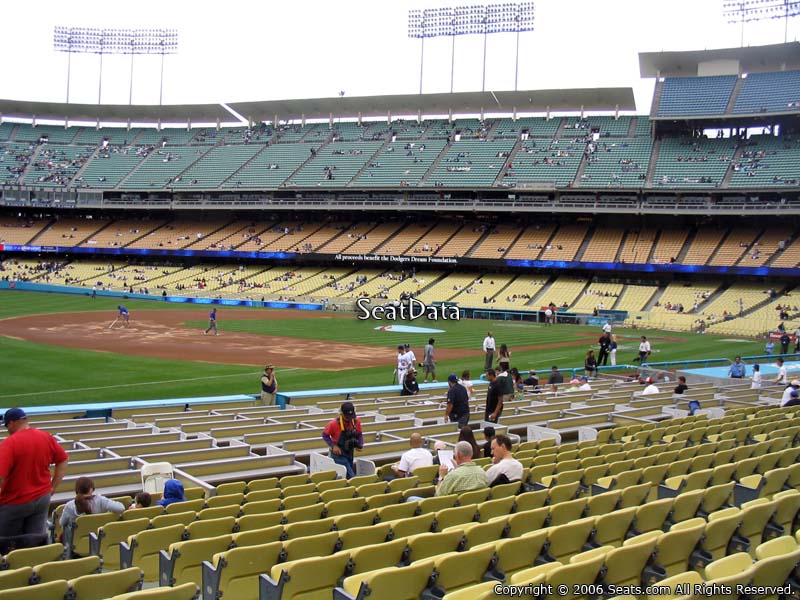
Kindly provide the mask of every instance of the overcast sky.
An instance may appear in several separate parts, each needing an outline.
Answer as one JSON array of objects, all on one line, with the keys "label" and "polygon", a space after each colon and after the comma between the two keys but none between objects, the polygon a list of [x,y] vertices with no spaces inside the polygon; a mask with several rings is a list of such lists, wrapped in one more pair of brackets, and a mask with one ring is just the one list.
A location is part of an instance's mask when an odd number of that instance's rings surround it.
[{"label": "overcast sky", "polygon": [[[53,51],[53,25],[96,27],[167,27],[179,29],[180,54],[165,57],[164,103],[198,103],[336,96],[342,90],[349,96],[415,93],[419,91],[420,41],[407,38],[408,9],[474,4],[468,1],[306,0],[255,2],[236,0],[208,3],[173,0],[102,1],[94,0],[40,0],[3,3],[3,34],[0,38],[1,98],[63,102],[66,97],[67,55]],[[653,82],[638,78],[638,51],[685,50],[739,46],[741,26],[727,24],[722,16],[722,0],[536,0],[536,31],[521,35],[519,89],[539,89],[608,86],[633,86],[639,113],[649,113]],[[507,90],[514,88],[515,34],[497,34],[488,37],[486,89]],[[481,90],[483,36],[456,37],[454,91]],[[451,38],[437,38],[425,42],[423,92],[449,92],[450,86]],[[97,103],[98,94],[98,55],[73,55],[70,102]],[[102,103],[128,104],[130,56],[104,57]],[[135,57],[132,102],[142,104],[158,103],[160,57]],[[745,25],[745,45],[784,42],[784,21],[779,20]],[[800,18],[789,24],[789,40],[800,38]]]}]

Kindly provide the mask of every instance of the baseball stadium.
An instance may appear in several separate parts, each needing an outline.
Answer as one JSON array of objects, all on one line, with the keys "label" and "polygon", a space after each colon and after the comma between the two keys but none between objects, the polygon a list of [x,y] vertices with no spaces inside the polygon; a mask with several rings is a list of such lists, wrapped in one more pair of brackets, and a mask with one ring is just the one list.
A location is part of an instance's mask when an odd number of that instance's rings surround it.
[{"label": "baseball stadium", "polygon": [[[0,98],[0,399],[6,432],[0,433],[0,600],[471,600],[512,598],[596,600],[783,600],[800,595],[800,376],[800,41],[800,2],[776,0],[695,3],[635,3],[529,2],[458,6],[442,2],[330,7],[308,0],[253,14],[252,27],[290,19],[307,37],[274,31],[275,40],[236,35],[251,4],[233,0],[227,14],[186,22],[178,7],[155,8],[129,18],[104,5],[28,24],[33,7],[17,7],[20,30],[0,43],[8,68]],[[49,449],[43,464],[23,455],[21,438],[37,430]],[[282,55],[273,71],[251,76],[256,51]],[[337,77],[359,93],[331,93]],[[28,525],[35,503],[48,525]],[[704,23],[683,24],[696,5]],[[206,42],[213,31],[222,32],[214,50]]]}]

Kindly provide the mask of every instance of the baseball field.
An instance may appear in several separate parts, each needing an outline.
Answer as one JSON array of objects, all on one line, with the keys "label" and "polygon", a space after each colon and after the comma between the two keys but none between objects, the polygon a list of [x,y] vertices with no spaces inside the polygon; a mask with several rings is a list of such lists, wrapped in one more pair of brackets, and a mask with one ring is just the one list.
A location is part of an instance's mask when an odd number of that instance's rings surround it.
[{"label": "baseball field", "polygon": [[[435,322],[422,319],[406,324],[441,330],[435,333],[405,333],[380,329],[391,322],[358,319],[350,313],[218,307],[219,336],[205,335],[210,307],[147,301],[124,300],[131,316],[129,327],[109,327],[117,316],[118,299],[6,290],[0,293],[0,362],[3,374],[0,398],[1,407],[157,399],[251,393],[259,392],[259,376],[265,364],[274,363],[281,391],[391,384],[397,344],[410,343],[419,360],[428,337],[436,338],[437,378],[444,382],[448,373],[470,369],[474,379],[479,376],[484,362],[481,344],[488,329],[493,331],[497,344],[506,343],[512,354],[511,364],[522,370],[548,371],[553,364],[565,368],[582,366],[587,349],[597,349],[598,327],[559,325],[551,327],[521,321],[453,320]],[[640,334],[648,335],[653,347],[652,361],[686,360],[762,354],[762,341],[673,332],[616,329],[619,364],[629,363],[635,357]]]}]

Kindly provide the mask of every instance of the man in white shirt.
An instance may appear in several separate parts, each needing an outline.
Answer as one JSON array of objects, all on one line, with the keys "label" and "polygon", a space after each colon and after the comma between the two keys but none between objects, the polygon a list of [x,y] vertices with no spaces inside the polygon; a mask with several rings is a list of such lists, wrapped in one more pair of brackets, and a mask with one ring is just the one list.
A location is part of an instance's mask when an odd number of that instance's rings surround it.
[{"label": "man in white shirt", "polygon": [[580,377],[579,381],[581,382],[579,387],[578,388],[579,391],[591,391],[591,387],[589,383],[589,379],[588,377],[584,375],[584,376]]},{"label": "man in white shirt", "polygon": [[415,354],[407,342],[404,346],[405,356],[409,366],[410,367],[416,366],[417,362]]},{"label": "man in white shirt", "polygon": [[410,365],[408,361],[404,346],[402,345],[398,345],[397,368],[396,367],[397,375],[397,382],[402,385]]},{"label": "man in white shirt", "polygon": [[492,368],[493,363],[493,359],[496,348],[495,340],[491,331],[488,331],[487,335],[483,342],[483,350],[486,356],[485,361],[484,372]]},{"label": "man in white shirt", "polygon": [[776,359],[776,364],[778,368],[778,374],[775,383],[786,385],[788,384],[787,370],[784,364],[784,360],[781,358]]},{"label": "man in white shirt", "polygon": [[602,330],[604,333],[608,333],[610,334],[612,330],[612,326],[611,326],[610,322],[606,321],[602,328]]},{"label": "man in white shirt", "polygon": [[641,395],[650,395],[659,393],[660,390],[658,388],[654,383],[653,377],[648,377],[645,381],[646,386],[642,391]]},{"label": "man in white shirt", "polygon": [[638,356],[633,360],[636,362],[645,363],[647,358],[651,352],[651,347],[650,343],[645,336],[641,336],[641,341],[639,347]]},{"label": "man in white shirt", "polygon": [[800,380],[793,380],[785,389],[783,392],[781,401],[780,406],[786,406],[792,398],[793,392],[797,392],[800,388]]},{"label": "man in white shirt", "polygon": [[397,477],[403,477],[410,476],[417,467],[430,466],[433,464],[433,456],[429,450],[422,448],[423,439],[420,434],[415,432],[410,435],[410,449],[403,454],[398,464],[393,466],[393,470]]},{"label": "man in white shirt", "polygon": [[513,458],[511,450],[512,446],[510,438],[503,434],[497,434],[491,441],[491,449],[493,460],[493,465],[487,470],[486,474],[490,487],[500,475],[505,475],[509,482],[516,482],[521,480],[523,472],[523,466],[519,461]]}]

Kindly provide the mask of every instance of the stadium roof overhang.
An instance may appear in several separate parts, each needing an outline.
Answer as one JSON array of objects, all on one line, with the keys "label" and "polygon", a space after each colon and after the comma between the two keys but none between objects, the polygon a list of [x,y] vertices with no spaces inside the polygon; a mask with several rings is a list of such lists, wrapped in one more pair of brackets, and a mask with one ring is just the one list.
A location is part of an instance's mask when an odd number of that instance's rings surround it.
[{"label": "stadium roof overhang", "polygon": [[270,121],[277,117],[282,120],[402,116],[430,116],[459,114],[504,113],[511,114],[515,112],[531,113],[584,111],[635,111],[635,103],[632,87],[615,88],[595,88],[577,89],[475,92],[348,97],[244,102],[237,102],[229,104],[232,109],[251,121]]},{"label": "stadium roof overhang", "polygon": [[[689,77],[707,74],[736,74],[800,69],[800,42],[787,43],[761,46],[689,51],[663,52],[639,52],[640,76],[644,78],[677,76]],[[715,65],[721,72],[713,72]]]},{"label": "stadium roof overhang", "polygon": [[11,100],[0,100],[0,115],[4,118],[43,119],[74,122],[147,123],[203,123],[232,122],[237,120],[220,104],[176,105],[127,105],[63,103]]},{"label": "stadium roof overhang", "polygon": [[157,124],[227,123],[238,122],[237,114],[252,122],[271,121],[276,117],[283,120],[405,116],[423,116],[493,113],[528,113],[594,111],[635,111],[635,103],[632,87],[600,88],[483,92],[346,97],[242,102],[227,104],[167,105],[125,105],[57,103],[0,99],[0,118],[37,119],[74,122]]}]

